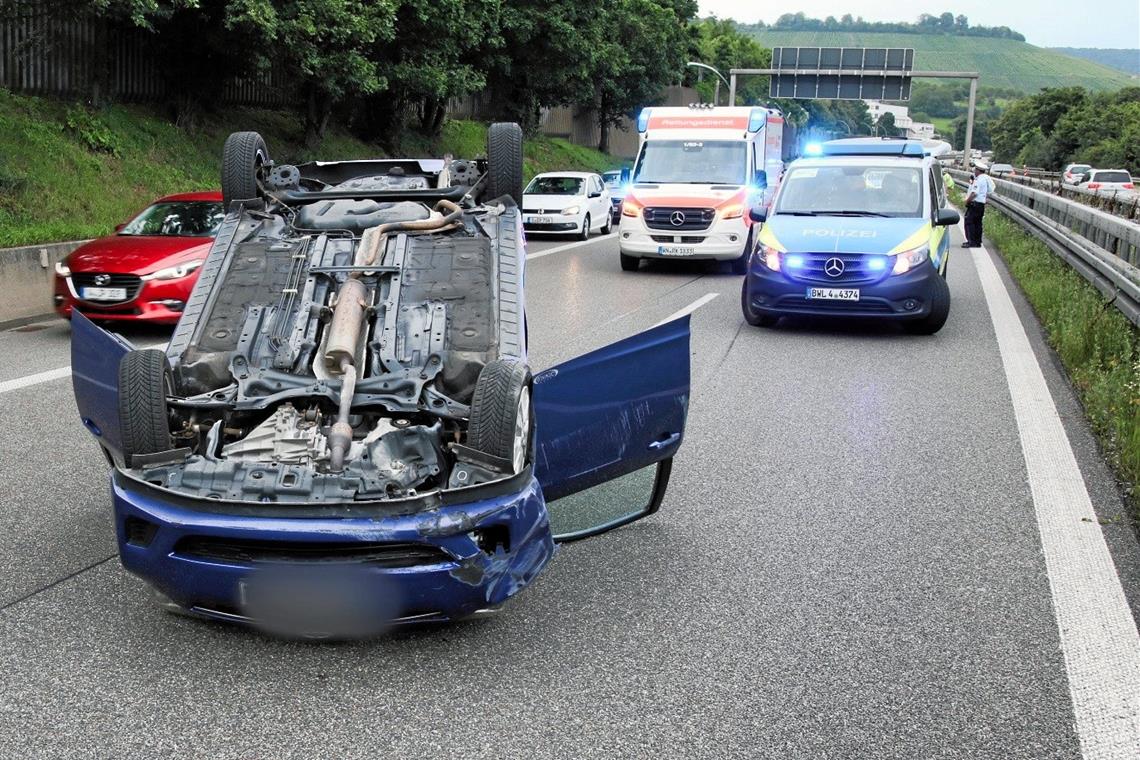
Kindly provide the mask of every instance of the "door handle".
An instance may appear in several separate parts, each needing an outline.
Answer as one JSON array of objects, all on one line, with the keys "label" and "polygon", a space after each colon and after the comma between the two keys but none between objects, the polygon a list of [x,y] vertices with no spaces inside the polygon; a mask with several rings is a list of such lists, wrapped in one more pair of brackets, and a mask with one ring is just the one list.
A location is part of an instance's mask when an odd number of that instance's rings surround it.
[{"label": "door handle", "polygon": [[652,442],[648,445],[651,450],[661,450],[666,448],[677,442],[681,436],[680,432],[670,433],[664,438]]}]

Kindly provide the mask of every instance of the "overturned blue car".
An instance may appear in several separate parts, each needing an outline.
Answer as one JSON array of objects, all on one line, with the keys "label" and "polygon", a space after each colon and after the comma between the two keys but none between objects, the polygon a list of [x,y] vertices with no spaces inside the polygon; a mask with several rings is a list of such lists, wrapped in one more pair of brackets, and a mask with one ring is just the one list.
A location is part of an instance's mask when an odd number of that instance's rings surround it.
[{"label": "overturned blue car", "polygon": [[108,457],[119,552],[124,567],[153,585],[167,607],[202,617],[260,625],[274,631],[309,636],[365,635],[393,622],[458,620],[496,609],[534,579],[554,554],[555,542],[589,537],[649,515],[659,507],[684,430],[689,392],[688,317],[676,320],[533,375],[528,364],[524,282],[525,251],[519,207],[522,190],[522,134],[514,124],[496,124],[489,131],[487,158],[472,160],[381,160],[276,164],[256,132],[233,133],[225,144],[221,186],[228,212],[167,349],[139,349],[77,315],[72,324],[73,385],[81,419]]}]

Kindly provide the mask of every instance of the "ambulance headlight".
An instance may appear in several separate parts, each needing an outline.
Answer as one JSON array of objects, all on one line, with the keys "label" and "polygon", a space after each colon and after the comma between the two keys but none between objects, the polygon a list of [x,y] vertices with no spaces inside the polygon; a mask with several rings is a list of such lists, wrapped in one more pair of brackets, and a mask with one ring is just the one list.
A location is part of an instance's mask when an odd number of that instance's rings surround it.
[{"label": "ambulance headlight", "polygon": [[925,245],[897,254],[895,258],[892,274],[897,275],[903,274],[913,269],[925,261],[929,256],[929,245]]}]

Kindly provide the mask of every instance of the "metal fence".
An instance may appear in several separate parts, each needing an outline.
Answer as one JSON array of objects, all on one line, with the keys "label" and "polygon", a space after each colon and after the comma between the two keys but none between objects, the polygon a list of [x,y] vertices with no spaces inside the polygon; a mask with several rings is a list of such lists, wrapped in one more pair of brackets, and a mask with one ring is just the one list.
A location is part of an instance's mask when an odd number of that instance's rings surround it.
[{"label": "metal fence", "polygon": [[[87,99],[109,99],[128,102],[160,101],[175,93],[179,84],[164,81],[158,60],[152,48],[153,38],[144,30],[116,24],[87,11],[78,10],[64,14],[54,9],[51,0],[9,0],[4,7],[8,13],[0,18],[0,87],[17,92]],[[218,97],[226,103],[260,106],[279,106],[288,102],[290,94],[277,75],[270,71],[249,78],[221,83]]]},{"label": "metal fence", "polygon": [[[994,179],[997,191],[990,196],[990,202],[1040,240],[1112,301],[1117,308],[1136,325],[1140,326],[1140,251],[1140,225],[1073,200],[1056,196],[1044,190],[1001,179]],[[952,175],[963,188],[972,178],[965,172],[951,169]]]}]

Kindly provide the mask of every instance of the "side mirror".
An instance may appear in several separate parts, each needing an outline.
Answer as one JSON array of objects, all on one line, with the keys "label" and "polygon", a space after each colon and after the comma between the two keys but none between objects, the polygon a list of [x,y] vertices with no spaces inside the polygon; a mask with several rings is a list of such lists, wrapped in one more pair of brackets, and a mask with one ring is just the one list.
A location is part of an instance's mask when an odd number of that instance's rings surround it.
[{"label": "side mirror", "polygon": [[754,185],[758,188],[767,188],[768,184],[767,178],[767,174],[765,170],[756,170],[753,180]]},{"label": "side mirror", "polygon": [[947,226],[956,225],[960,220],[960,215],[955,209],[949,208],[939,208],[936,214],[935,221],[935,226]]},{"label": "side mirror", "polygon": [[115,225],[114,230],[116,233],[120,232],[125,228],[126,224],[125,223],[122,223]]},{"label": "side mirror", "polygon": [[762,205],[753,206],[749,211],[749,219],[753,222],[758,223],[762,223],[766,221],[767,213],[767,208]]},{"label": "side mirror", "polygon": [[599,191],[594,191],[590,192],[588,197],[593,198],[597,198],[601,197],[602,193]]}]

